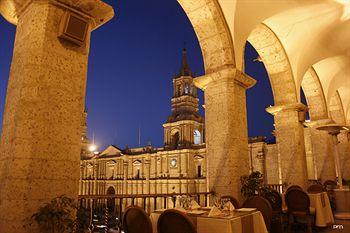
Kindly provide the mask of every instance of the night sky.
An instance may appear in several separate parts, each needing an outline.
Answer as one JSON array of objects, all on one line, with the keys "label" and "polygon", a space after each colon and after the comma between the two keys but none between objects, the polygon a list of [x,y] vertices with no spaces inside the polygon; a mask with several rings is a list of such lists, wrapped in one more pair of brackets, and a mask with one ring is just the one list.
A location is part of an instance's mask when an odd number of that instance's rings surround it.
[{"label": "night sky", "polygon": [[[115,9],[116,15],[111,21],[92,33],[90,54],[86,103],[88,111],[88,134],[90,138],[95,138],[95,142],[101,149],[108,144],[114,144],[123,148],[127,145],[131,147],[138,146],[138,132],[141,128],[141,144],[145,146],[149,140],[156,146],[163,146],[163,130],[162,126],[170,112],[170,101],[172,94],[172,76],[179,70],[184,42],[188,51],[188,60],[193,71],[198,75],[204,75],[203,60],[198,42],[192,26],[178,3],[174,0],[150,0],[146,1],[134,0],[107,0]],[[252,61],[258,56],[253,48],[248,44],[246,50],[246,72],[258,81],[256,86],[247,91],[247,103],[249,136],[264,135],[270,137],[273,129],[273,118],[265,110],[266,106],[273,105],[272,92],[264,66],[262,62]],[[4,107],[6,88],[12,54],[15,32],[15,28],[0,17],[0,29],[1,33],[0,42],[0,114],[1,120]],[[200,97],[203,104],[203,92]]]}]

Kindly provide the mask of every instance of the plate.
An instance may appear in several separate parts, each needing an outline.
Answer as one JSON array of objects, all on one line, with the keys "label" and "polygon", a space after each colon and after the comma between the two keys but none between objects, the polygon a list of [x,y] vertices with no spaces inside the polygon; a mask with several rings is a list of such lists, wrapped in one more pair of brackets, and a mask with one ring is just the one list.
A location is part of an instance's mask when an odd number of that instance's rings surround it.
[{"label": "plate", "polygon": [[189,212],[188,213],[188,214],[199,215],[206,213],[208,211],[200,210],[194,210]]},{"label": "plate", "polygon": [[236,210],[242,212],[247,212],[254,211],[257,209],[255,208],[241,208],[239,209]]}]

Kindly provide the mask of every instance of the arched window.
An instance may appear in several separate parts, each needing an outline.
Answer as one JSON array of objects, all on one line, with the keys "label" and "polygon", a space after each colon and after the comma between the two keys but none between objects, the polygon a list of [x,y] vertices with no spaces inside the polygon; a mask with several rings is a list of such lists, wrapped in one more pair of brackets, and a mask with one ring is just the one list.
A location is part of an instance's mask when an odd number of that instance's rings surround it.
[{"label": "arched window", "polygon": [[187,83],[185,85],[185,94],[188,94],[189,92],[189,87]]},{"label": "arched window", "polygon": [[179,136],[179,132],[176,132],[176,133],[172,135],[172,145],[174,148],[175,150],[178,146],[180,137]]},{"label": "arched window", "polygon": [[194,130],[194,144],[201,144],[202,140],[201,139],[201,134],[198,130]]}]

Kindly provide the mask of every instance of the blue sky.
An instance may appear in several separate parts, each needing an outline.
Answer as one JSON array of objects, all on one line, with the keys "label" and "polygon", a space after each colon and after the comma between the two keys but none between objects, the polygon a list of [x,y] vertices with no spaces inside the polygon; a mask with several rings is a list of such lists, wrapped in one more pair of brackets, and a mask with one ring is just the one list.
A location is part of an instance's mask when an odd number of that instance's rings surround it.
[{"label": "blue sky", "polygon": [[[163,146],[163,131],[162,126],[170,112],[170,101],[172,94],[172,78],[174,74],[180,67],[183,46],[186,41],[189,63],[193,71],[198,75],[204,74],[203,62],[200,48],[194,31],[189,21],[176,0],[150,0],[146,1],[134,0],[121,1],[109,0],[107,2],[115,8],[116,16],[108,23],[92,33],[91,46],[89,58],[88,78],[86,104],[89,113],[88,122],[88,133],[91,139],[94,134],[95,141],[100,148],[112,143],[121,147],[138,145],[138,136],[139,126],[141,130],[141,144],[145,145],[150,140],[154,146]],[[247,91],[247,103],[249,136],[265,135],[270,136],[273,129],[273,119],[265,110],[266,106],[273,105],[272,92],[263,63],[252,61],[258,56],[253,48],[249,44],[246,49],[246,73],[258,80],[257,85]],[[10,66],[15,33],[15,28],[0,17],[0,29],[1,33],[0,42],[0,117],[2,120],[7,82]],[[203,92],[200,97],[203,103]]]}]

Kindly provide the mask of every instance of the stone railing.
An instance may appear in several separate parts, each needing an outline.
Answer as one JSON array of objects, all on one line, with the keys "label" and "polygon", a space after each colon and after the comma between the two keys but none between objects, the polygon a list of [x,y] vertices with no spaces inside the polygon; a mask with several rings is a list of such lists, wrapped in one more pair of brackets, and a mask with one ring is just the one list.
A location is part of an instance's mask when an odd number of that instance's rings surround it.
[{"label": "stone railing", "polygon": [[176,206],[176,196],[180,196],[184,195],[193,197],[201,206],[206,206],[210,196],[215,194],[211,192],[198,192],[196,193],[181,193],[159,194],[147,194],[109,195],[79,195],[78,199],[80,206],[86,208],[90,214],[90,229],[103,228],[116,228],[121,229],[121,218],[126,208],[131,205],[136,205],[141,207],[149,214],[158,209],[174,208],[168,204],[172,203]]},{"label": "stone railing", "polygon": [[283,184],[266,184],[265,186],[275,190],[281,194],[283,193],[285,185]]}]

